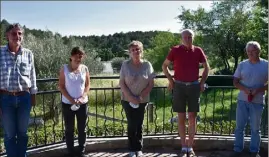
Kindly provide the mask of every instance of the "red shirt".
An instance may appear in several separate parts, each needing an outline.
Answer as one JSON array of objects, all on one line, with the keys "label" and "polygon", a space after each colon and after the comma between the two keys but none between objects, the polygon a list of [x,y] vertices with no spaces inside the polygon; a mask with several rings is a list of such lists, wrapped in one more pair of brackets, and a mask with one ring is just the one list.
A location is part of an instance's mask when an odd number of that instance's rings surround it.
[{"label": "red shirt", "polygon": [[178,45],[173,47],[172,48],[167,57],[168,60],[172,62],[173,62],[174,72],[174,79],[178,81],[188,82],[192,82],[198,80],[199,78],[199,63],[203,63],[206,61],[206,57],[203,51],[200,47],[194,46],[193,45],[192,49],[187,49],[187,47],[183,45]]}]

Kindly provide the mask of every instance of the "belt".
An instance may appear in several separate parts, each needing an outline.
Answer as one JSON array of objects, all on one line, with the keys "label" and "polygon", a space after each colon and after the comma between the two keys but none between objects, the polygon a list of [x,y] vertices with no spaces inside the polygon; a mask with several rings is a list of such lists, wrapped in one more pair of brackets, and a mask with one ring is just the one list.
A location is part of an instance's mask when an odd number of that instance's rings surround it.
[{"label": "belt", "polygon": [[199,84],[199,81],[187,82],[186,82],[175,80],[176,83],[182,84],[187,86],[195,84]]},{"label": "belt", "polygon": [[21,91],[15,92],[11,92],[4,90],[0,90],[0,94],[5,94],[15,96],[23,95],[24,94],[29,93],[29,89],[28,91]]}]

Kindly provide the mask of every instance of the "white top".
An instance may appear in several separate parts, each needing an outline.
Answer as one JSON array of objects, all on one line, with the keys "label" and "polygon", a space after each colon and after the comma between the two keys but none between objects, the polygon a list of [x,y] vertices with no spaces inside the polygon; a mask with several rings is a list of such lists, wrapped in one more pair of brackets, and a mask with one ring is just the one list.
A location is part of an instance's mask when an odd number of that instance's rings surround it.
[{"label": "white top", "polygon": [[[254,89],[259,88],[265,86],[265,85],[268,80],[268,61],[264,59],[260,58],[260,61],[254,64],[249,61],[248,59],[243,61],[239,63],[237,68],[234,74],[234,77],[239,78],[241,84],[250,89]],[[254,96],[252,103],[261,104],[265,104],[265,92],[261,92]],[[244,92],[240,90],[240,92],[238,95],[238,100],[247,101],[248,101],[248,95]]]},{"label": "white top", "polygon": [[[70,96],[75,99],[80,98],[83,94],[85,88],[86,78],[86,74],[88,71],[88,70],[87,66],[83,65],[80,65],[79,70],[79,72],[75,73],[74,72],[70,72],[68,68],[68,64],[65,64],[64,67],[65,85],[65,87]],[[63,95],[62,96],[62,102],[63,102],[67,104],[71,104],[69,100]],[[88,102],[88,96],[87,96],[84,101],[84,102]]]}]

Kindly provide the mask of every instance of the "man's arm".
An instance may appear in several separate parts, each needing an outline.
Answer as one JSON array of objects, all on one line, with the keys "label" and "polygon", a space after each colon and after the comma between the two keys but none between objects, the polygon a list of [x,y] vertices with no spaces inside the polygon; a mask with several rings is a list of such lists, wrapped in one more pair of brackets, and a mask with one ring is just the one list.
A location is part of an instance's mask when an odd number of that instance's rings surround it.
[{"label": "man's arm", "polygon": [[250,94],[250,89],[249,89],[241,84],[240,82],[240,78],[236,77],[234,77],[233,81],[233,85],[240,90],[245,92],[247,95]]},{"label": "man's arm", "polygon": [[31,105],[34,106],[35,106],[36,102],[36,95],[38,88],[37,89],[36,78],[36,74],[34,62],[34,56],[32,52],[31,54],[31,66],[30,77],[31,85],[30,89],[31,97]]},{"label": "man's arm", "polygon": [[266,82],[266,84],[262,87],[255,89],[252,91],[250,92],[254,95],[258,94],[256,93],[265,92],[267,89],[268,91],[268,82]]},{"label": "man's arm", "polygon": [[169,81],[174,81],[172,75],[171,77],[171,73],[169,69],[168,68],[169,64],[170,66],[171,61],[170,61],[167,59],[163,62],[162,67],[163,72]]},{"label": "man's arm", "polygon": [[169,81],[169,88],[168,86],[169,90],[172,90],[174,86],[174,80],[172,76],[171,77],[171,73],[169,69],[168,68],[169,64],[170,66],[171,61],[167,59],[166,59],[162,65],[162,68],[163,72]]},{"label": "man's arm", "polygon": [[203,69],[202,77],[200,83],[203,84],[204,84],[208,77],[210,67],[207,60],[203,63],[202,63],[204,70]]}]

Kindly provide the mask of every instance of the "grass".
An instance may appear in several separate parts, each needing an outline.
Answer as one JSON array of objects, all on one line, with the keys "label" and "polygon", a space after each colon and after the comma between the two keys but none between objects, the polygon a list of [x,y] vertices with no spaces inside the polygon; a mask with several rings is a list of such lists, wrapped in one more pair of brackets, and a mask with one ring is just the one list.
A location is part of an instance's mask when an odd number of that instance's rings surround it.
[{"label": "grass", "polygon": [[[90,102],[89,100],[88,110],[91,114],[88,119],[87,124],[87,135],[90,137],[113,136],[125,136],[127,132],[126,116],[120,103],[120,90],[116,89],[109,89],[105,90],[91,90],[89,93]],[[201,119],[200,123],[197,128],[197,134],[214,134],[218,135],[223,134],[232,134],[235,126],[235,120],[236,98],[239,91],[235,89],[219,89],[214,88],[208,89],[201,95],[201,105],[199,115]],[[28,146],[33,147],[45,144],[53,143],[64,140],[63,123],[61,112],[61,95],[58,93],[48,93],[37,96],[37,105],[32,110],[31,117],[40,117],[44,120],[44,124],[40,126],[31,126],[28,130],[29,139]],[[166,79],[157,79],[155,82],[155,86],[163,87],[165,88],[156,88],[151,91],[151,101],[154,105],[153,112],[153,122],[150,122],[149,114],[149,110],[145,110],[144,127],[144,135],[177,133],[177,123],[170,124],[169,119],[177,115],[171,111],[171,93],[165,87],[168,83]],[[118,80],[91,80],[91,87],[117,87]],[[267,112],[264,111],[263,124],[267,124]],[[266,128],[262,127],[262,133],[267,132]]]}]

